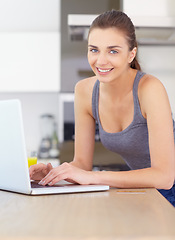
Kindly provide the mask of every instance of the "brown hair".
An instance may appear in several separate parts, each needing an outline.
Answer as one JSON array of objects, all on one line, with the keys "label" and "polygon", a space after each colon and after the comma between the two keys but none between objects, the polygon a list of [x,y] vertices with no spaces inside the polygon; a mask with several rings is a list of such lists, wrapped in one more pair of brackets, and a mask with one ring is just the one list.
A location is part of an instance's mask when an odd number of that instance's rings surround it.
[{"label": "brown hair", "polygon": [[[92,23],[89,30],[89,34],[95,28],[99,28],[103,29],[108,28],[112,28],[110,27],[116,28],[120,30],[126,34],[126,36],[128,43],[129,48],[130,52],[135,47],[137,47],[137,44],[135,32],[135,28],[130,18],[123,12],[115,10],[111,10],[103,13],[98,16]],[[134,69],[141,70],[140,64],[138,63],[137,56],[135,56],[135,57],[131,63],[130,62],[130,67]]]}]

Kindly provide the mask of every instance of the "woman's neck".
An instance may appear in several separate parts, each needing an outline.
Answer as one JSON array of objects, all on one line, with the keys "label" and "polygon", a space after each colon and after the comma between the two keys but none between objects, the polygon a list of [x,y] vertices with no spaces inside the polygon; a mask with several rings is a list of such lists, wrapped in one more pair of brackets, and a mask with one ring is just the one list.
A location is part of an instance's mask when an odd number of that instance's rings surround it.
[{"label": "woman's neck", "polygon": [[109,83],[100,83],[100,92],[108,96],[113,101],[115,100],[119,101],[123,99],[126,96],[132,91],[133,87],[134,80],[137,73],[137,70],[133,69],[129,68],[131,69],[129,69],[114,81]]}]

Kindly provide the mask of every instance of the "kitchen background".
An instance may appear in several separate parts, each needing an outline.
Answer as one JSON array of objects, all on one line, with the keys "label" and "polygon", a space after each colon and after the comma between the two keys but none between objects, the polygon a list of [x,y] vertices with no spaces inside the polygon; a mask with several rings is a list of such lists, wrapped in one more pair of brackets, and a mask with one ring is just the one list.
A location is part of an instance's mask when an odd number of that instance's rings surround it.
[{"label": "kitchen background", "polygon": [[[18,98],[22,101],[22,105],[27,148],[33,150],[38,150],[41,140],[41,115],[47,113],[55,116],[55,120],[57,124],[57,134],[62,142],[63,128],[60,122],[66,123],[66,139],[71,138],[72,132],[72,126],[74,122],[73,103],[73,93],[76,82],[92,74],[86,58],[86,40],[82,40],[80,34],[69,35],[73,28],[68,27],[68,14],[98,14],[102,12],[113,8],[118,9],[124,9],[129,16],[136,21],[137,29],[137,33],[139,37],[139,47],[138,56],[143,70],[155,75],[162,81],[166,88],[169,96],[173,114],[175,111],[175,103],[174,99],[175,85],[175,21],[175,2],[172,0],[154,0],[150,1],[140,0],[124,1],[108,0],[20,0],[0,0],[0,7],[0,100]],[[141,27],[143,18],[147,25],[151,25],[155,22],[149,19],[161,19],[158,24],[164,19],[166,23],[167,17],[172,19],[165,28],[163,26],[147,28]],[[158,33],[156,37],[154,33]]]}]

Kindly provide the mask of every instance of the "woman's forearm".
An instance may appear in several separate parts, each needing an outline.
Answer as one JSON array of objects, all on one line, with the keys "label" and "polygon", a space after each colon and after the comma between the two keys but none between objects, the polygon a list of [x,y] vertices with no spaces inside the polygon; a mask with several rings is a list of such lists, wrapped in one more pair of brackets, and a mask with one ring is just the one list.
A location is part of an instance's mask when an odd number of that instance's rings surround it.
[{"label": "woman's forearm", "polygon": [[169,189],[173,186],[174,180],[171,176],[171,174],[165,173],[163,173],[159,170],[152,168],[146,168],[144,169],[134,170],[117,172],[107,171],[102,171],[92,172],[92,184],[106,184],[112,187],[125,188],[136,188],[153,187],[159,189]]}]

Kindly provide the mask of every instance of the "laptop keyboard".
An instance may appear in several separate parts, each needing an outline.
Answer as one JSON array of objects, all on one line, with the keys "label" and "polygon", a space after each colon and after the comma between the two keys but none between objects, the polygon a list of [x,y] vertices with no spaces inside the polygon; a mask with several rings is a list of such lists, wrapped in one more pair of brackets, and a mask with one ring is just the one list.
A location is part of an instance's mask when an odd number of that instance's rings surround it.
[{"label": "laptop keyboard", "polygon": [[41,185],[36,182],[33,182],[32,180],[31,184],[31,188],[45,188],[54,187],[58,187],[58,185],[48,186],[50,185],[44,185],[46,186]]}]

